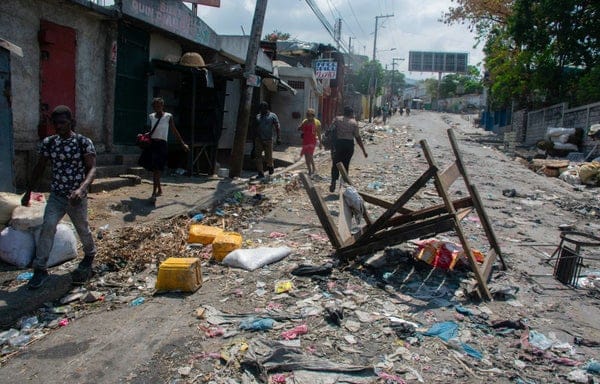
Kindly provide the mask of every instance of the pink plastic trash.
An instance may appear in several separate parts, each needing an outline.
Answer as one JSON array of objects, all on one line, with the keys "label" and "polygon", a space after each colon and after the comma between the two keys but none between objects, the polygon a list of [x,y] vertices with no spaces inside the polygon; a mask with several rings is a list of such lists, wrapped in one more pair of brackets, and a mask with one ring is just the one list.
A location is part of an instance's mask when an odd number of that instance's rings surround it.
[{"label": "pink plastic trash", "polygon": [[290,330],[282,332],[281,337],[286,340],[296,339],[299,335],[307,334],[308,332],[308,328],[306,324],[302,324]]},{"label": "pink plastic trash", "polygon": [[58,322],[58,325],[61,327],[67,326],[69,324],[69,320],[68,318],[64,318],[62,319]]}]

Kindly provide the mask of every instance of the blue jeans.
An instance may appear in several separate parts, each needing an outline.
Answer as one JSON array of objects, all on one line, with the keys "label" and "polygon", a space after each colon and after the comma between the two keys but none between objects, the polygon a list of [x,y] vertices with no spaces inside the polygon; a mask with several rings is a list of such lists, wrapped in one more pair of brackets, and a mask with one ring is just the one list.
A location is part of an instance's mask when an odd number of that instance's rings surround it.
[{"label": "blue jeans", "polygon": [[87,198],[83,198],[78,205],[74,205],[70,204],[68,198],[51,193],[46,206],[44,214],[44,220],[39,240],[36,249],[36,256],[33,261],[32,265],[34,269],[47,269],[47,264],[50,252],[54,243],[54,239],[57,225],[64,215],[68,214],[78,234],[83,246],[85,258],[91,262],[96,254],[96,249],[93,237],[88,222],[88,209]]}]

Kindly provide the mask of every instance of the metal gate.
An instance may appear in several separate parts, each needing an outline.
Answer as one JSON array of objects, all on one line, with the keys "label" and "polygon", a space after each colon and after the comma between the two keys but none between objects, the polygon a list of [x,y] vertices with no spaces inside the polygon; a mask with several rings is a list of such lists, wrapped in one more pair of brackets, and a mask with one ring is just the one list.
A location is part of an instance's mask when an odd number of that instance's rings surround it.
[{"label": "metal gate", "polygon": [[12,112],[10,102],[11,89],[10,82],[10,52],[0,47],[0,191],[7,192],[15,192],[14,183],[13,146]]},{"label": "metal gate", "polygon": [[134,144],[136,134],[142,132],[147,121],[148,103],[147,98],[147,76],[149,52],[149,36],[147,32],[133,27],[121,24],[119,30],[117,57],[115,101],[114,138],[114,144]]}]

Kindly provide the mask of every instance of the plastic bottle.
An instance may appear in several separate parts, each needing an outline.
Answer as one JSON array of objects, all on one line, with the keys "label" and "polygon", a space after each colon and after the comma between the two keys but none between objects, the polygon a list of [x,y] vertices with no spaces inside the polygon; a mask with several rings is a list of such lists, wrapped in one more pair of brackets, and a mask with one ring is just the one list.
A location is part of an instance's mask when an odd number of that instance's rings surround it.
[{"label": "plastic bottle", "polygon": [[39,324],[39,320],[36,316],[32,316],[34,317],[24,318],[21,322],[21,330],[23,331],[27,331],[36,326]]},{"label": "plastic bottle", "polygon": [[31,336],[27,334],[19,334],[19,335],[12,338],[8,341],[10,345],[14,347],[18,347],[22,346],[26,344],[31,340]]},{"label": "plastic bottle", "polygon": [[8,330],[1,333],[0,334],[0,345],[4,345],[6,343],[12,338],[16,337],[20,334],[19,330],[12,328]]}]

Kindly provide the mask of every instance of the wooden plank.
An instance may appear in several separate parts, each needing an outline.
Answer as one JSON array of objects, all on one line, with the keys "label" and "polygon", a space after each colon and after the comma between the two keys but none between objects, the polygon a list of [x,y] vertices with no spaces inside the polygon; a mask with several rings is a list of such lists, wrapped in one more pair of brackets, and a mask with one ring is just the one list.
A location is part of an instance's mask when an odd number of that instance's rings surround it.
[{"label": "wooden plank", "polygon": [[368,227],[366,227],[360,237],[361,241],[368,238],[385,226],[387,222],[393,215],[397,213],[398,209],[411,199],[415,194],[418,191],[426,184],[431,177],[435,175],[437,171],[437,167],[431,167],[417,179],[398,199],[393,205],[376,220],[373,224]]},{"label": "wooden plank", "polygon": [[[339,162],[335,165],[338,169],[343,180],[347,183],[352,186],[354,186],[342,162]],[[368,213],[366,206],[364,206],[363,209],[363,218],[364,218],[367,225],[371,225],[372,221]]]},{"label": "wooden plank", "polygon": [[[362,192],[359,191],[359,193],[365,202],[367,202],[371,204],[376,205],[383,208],[388,209],[392,207],[393,203],[384,200],[369,194]],[[398,209],[398,212],[402,213],[406,213],[406,214],[414,212],[413,210],[402,207]]]},{"label": "wooden plank", "polygon": [[[426,219],[434,216],[438,216],[447,212],[446,206],[443,204],[438,205],[434,206],[428,208],[411,213],[392,218],[388,222],[390,226],[395,226],[410,222],[415,221]],[[456,210],[472,206],[472,201],[471,197],[467,197],[457,200],[453,201],[453,205]]]},{"label": "wooden plank", "polygon": [[491,249],[487,252],[483,265],[480,268],[481,274],[487,282],[487,280],[488,280],[493,266],[497,257],[495,250]]},{"label": "wooden plank", "polygon": [[483,207],[478,191],[473,184],[469,188],[473,197],[473,201],[475,209],[479,217],[483,228],[487,238],[490,245],[494,250],[501,262],[502,269],[506,271],[507,266],[503,258],[501,250],[494,231],[491,225],[491,223]]},{"label": "wooden plank", "polygon": [[[439,194],[442,198],[449,214],[455,215],[455,225],[454,229],[458,237],[469,262],[471,269],[475,275],[478,285],[478,289],[480,292],[482,297],[492,301],[492,297],[486,283],[482,276],[470,246],[464,233],[460,221],[456,215],[456,212],[447,190],[439,178],[439,172],[435,172],[434,175],[435,186]],[[458,149],[455,142],[453,144],[453,132],[449,130],[450,139],[456,156],[456,163],[466,183],[466,177]],[[426,158],[430,166],[435,167],[436,163],[429,148],[428,144],[425,140],[421,140],[420,143]],[[470,188],[468,183],[466,188]]]},{"label": "wooden plank", "polygon": [[343,242],[334,223],[332,218],[327,209],[325,203],[309,178],[304,173],[300,173],[300,178],[302,182],[320,221],[322,226],[326,233],[333,247],[337,249],[341,247]]},{"label": "wooden plank", "polygon": [[442,233],[451,230],[454,226],[454,219],[449,217],[446,220],[429,223],[426,225],[414,225],[409,228],[399,228],[386,232],[390,233],[380,234],[380,238],[375,241],[369,241],[363,244],[355,244],[341,248],[336,251],[336,256],[347,260],[357,255],[372,253],[403,242],[410,240],[427,236],[428,237],[434,236],[438,233]]},{"label": "wooden plank", "polygon": [[446,189],[450,188],[450,187],[457,179],[460,175],[460,171],[455,161],[449,166],[445,169],[445,170],[441,172],[440,176],[440,180]]},{"label": "wooden plank", "polygon": [[458,210],[457,210],[456,214],[459,221],[461,221],[470,214],[473,210],[473,208],[469,207],[470,208],[465,208]]}]

